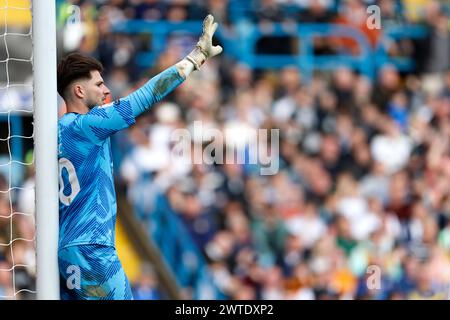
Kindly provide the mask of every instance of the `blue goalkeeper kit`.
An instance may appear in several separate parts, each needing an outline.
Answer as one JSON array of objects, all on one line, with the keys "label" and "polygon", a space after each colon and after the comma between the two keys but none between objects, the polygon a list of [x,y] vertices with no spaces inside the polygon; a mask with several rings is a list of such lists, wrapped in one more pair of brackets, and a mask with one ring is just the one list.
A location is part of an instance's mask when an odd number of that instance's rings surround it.
[{"label": "blue goalkeeper kit", "polygon": [[109,104],[95,107],[86,114],[67,113],[59,121],[58,143],[59,175],[60,185],[59,200],[59,267],[62,299],[132,299],[130,287],[115,250],[116,195],[114,187],[112,158],[110,136],[116,132],[134,124],[137,116],[147,110],[155,103],[159,101],[185,80],[174,66],[155,76],[142,87],[128,96]]}]

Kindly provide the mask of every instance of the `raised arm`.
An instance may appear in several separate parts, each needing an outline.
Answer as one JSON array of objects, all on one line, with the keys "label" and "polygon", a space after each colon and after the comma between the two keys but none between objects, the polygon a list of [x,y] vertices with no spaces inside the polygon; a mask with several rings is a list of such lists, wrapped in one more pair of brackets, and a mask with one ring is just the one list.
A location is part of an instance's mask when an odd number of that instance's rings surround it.
[{"label": "raised arm", "polygon": [[154,77],[139,89],[125,98],[129,100],[133,111],[133,115],[136,116],[146,111],[155,103],[160,101],[184,81],[194,69],[197,70],[204,64],[207,59],[222,53],[222,47],[212,45],[212,38],[218,26],[212,15],[208,15],[203,22],[203,29],[202,34],[196,46],[188,56],[173,66],[167,69]]},{"label": "raised arm", "polygon": [[152,78],[140,88],[129,95],[110,104],[93,108],[90,112],[84,115],[80,115],[77,120],[79,127],[96,141],[100,141],[110,136],[110,135],[135,123],[135,118],[146,111],[150,109],[151,106],[160,101],[182,83],[189,75],[193,70],[197,70],[204,64],[207,59],[222,53],[222,47],[212,45],[212,38],[218,25],[215,23],[212,15],[208,15],[204,20],[202,34],[192,52],[182,60],[171,67],[163,71]]}]

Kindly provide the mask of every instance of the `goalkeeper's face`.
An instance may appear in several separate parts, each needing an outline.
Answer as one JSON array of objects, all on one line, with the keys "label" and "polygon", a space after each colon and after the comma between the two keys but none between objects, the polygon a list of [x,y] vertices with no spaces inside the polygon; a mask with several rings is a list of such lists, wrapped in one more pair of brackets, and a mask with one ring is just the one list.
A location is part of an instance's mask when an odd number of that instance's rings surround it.
[{"label": "goalkeeper's face", "polygon": [[84,101],[87,107],[90,109],[94,108],[95,106],[99,106],[104,104],[106,100],[108,95],[110,94],[110,90],[108,88],[105,84],[103,79],[98,70],[94,71],[91,71],[91,79],[87,80],[84,84],[85,90],[85,97]]}]

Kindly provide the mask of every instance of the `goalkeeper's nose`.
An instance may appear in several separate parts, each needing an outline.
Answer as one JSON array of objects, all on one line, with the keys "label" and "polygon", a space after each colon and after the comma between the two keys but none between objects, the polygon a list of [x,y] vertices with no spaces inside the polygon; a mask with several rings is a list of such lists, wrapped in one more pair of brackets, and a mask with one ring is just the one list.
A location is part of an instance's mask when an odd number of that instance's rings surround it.
[{"label": "goalkeeper's nose", "polygon": [[103,84],[103,94],[106,100],[106,97],[110,94],[110,90],[107,86]]}]

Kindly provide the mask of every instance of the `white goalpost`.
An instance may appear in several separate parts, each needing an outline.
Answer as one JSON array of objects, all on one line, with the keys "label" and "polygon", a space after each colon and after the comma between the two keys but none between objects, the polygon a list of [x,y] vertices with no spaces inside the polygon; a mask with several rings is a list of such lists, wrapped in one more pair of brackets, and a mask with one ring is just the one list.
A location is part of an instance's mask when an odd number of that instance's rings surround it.
[{"label": "white goalpost", "polygon": [[60,299],[58,261],[57,257],[59,224],[58,191],[57,132],[57,92],[56,65],[57,61],[56,24],[56,0],[0,0],[0,300],[8,299],[29,299],[52,300]]},{"label": "white goalpost", "polygon": [[56,64],[57,62],[55,0],[33,0],[32,5],[33,55],[34,103],[34,126],[36,185],[35,189],[36,199],[36,264],[37,270],[36,285],[37,299],[55,300],[59,299],[59,276],[57,255],[59,226],[58,189],[57,135],[57,95]]}]

